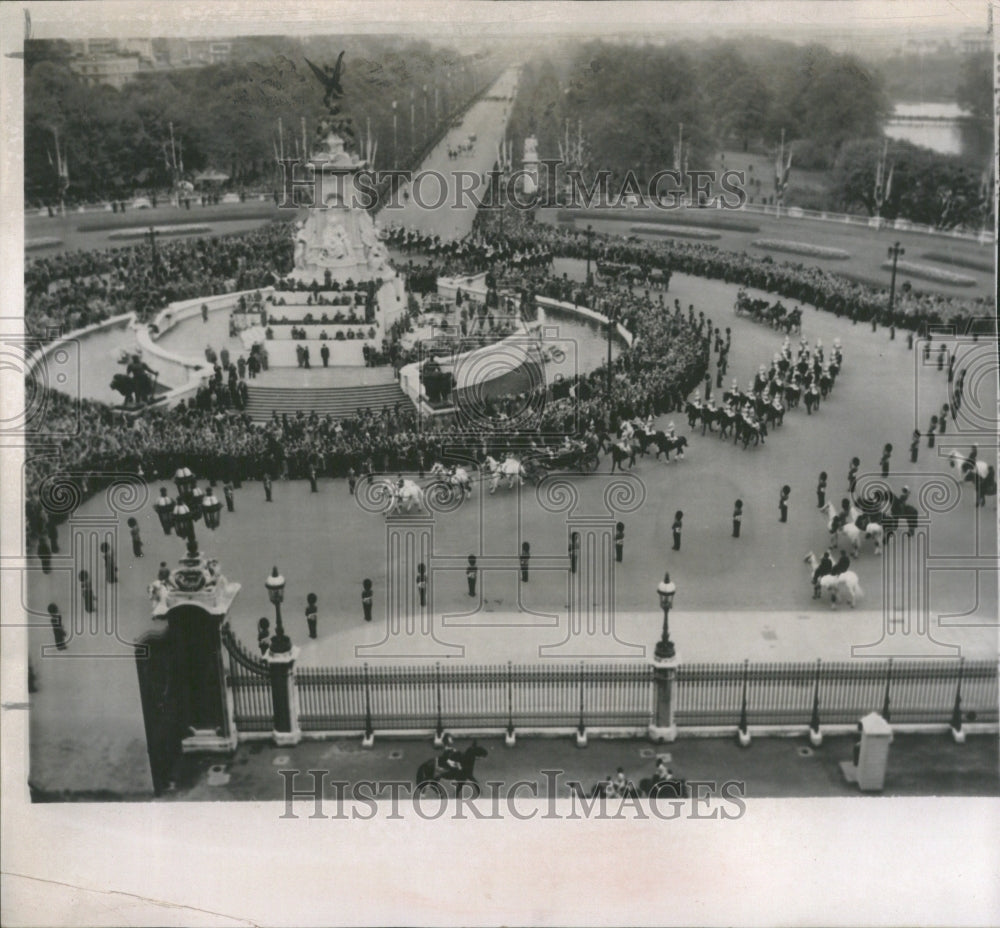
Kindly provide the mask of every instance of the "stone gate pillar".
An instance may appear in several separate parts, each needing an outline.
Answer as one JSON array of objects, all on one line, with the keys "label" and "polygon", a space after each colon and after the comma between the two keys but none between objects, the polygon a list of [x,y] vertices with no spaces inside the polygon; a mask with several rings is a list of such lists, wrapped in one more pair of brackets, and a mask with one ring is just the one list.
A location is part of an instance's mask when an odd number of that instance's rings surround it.
[{"label": "stone gate pillar", "polygon": [[229,583],[219,570],[218,561],[204,557],[192,546],[166,582],[153,585],[155,604],[152,618],[166,621],[167,629],[163,642],[167,654],[166,663],[172,712],[182,736],[181,747],[182,752],[230,752],[236,747],[237,737],[222,658],[221,627],[240,588],[239,583]]}]

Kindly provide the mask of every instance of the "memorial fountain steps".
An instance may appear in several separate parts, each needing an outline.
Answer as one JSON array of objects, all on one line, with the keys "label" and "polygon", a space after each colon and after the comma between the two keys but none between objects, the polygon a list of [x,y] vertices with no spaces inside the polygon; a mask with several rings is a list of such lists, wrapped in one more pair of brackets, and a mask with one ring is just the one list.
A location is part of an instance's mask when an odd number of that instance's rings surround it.
[{"label": "memorial fountain steps", "polygon": [[320,417],[328,414],[336,418],[344,418],[368,407],[377,412],[387,406],[391,407],[398,403],[404,408],[413,408],[411,401],[401,389],[398,383],[394,381],[389,383],[340,387],[272,387],[248,385],[246,411],[254,421],[264,421],[270,418],[273,411],[294,417],[300,410],[307,415],[314,410]]}]

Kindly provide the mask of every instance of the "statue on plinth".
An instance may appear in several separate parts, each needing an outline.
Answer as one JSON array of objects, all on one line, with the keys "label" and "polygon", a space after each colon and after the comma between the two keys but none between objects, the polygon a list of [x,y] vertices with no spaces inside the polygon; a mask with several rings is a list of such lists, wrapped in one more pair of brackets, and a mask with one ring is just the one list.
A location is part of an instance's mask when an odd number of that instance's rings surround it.
[{"label": "statue on plinth", "polygon": [[321,125],[326,124],[325,130],[322,134],[323,141],[331,133],[342,135],[353,141],[354,133],[350,117],[343,111],[339,102],[345,95],[340,81],[343,68],[343,60],[345,52],[341,50],[334,68],[325,65],[322,69],[307,59],[304,59],[324,88],[325,92],[323,101],[329,113],[329,119],[322,120]]}]

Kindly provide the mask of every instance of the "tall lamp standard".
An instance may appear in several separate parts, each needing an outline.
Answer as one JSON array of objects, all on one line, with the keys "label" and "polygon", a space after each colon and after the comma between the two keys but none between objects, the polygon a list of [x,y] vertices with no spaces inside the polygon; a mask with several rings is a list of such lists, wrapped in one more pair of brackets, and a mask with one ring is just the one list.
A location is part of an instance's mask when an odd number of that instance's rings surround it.
[{"label": "tall lamp standard", "polygon": [[285,633],[282,621],[281,606],[285,584],[285,578],[278,573],[278,568],[274,566],[271,574],[267,579],[265,583],[269,599],[275,608],[275,633],[271,640],[270,649],[271,654],[286,654],[292,651],[292,644],[290,639]]},{"label": "tall lamp standard", "polygon": [[393,167],[398,169],[398,145],[397,122],[397,115],[398,101],[394,100],[392,102],[393,147]]},{"label": "tall lamp standard", "polygon": [[613,371],[612,364],[612,343],[614,330],[618,319],[618,311],[616,306],[610,305],[605,300],[605,312],[607,319],[607,402],[609,414],[613,413],[612,412]]},{"label": "tall lamp standard", "polygon": [[592,225],[588,224],[586,229],[587,241],[586,268],[586,280],[587,286],[592,286],[591,263],[591,244],[593,233]]},{"label": "tall lamp standard", "polygon": [[669,637],[669,614],[672,607],[676,586],[671,582],[669,573],[665,573],[664,580],[656,586],[663,615],[662,639],[656,645],[654,654],[657,659],[664,660],[672,659],[675,655],[675,648]]},{"label": "tall lamp standard", "polygon": [[905,250],[898,241],[888,248],[888,255],[892,260],[892,266],[890,290],[888,309],[891,325],[894,304],[897,264],[899,257],[905,254]]},{"label": "tall lamp standard", "polygon": [[156,243],[156,239],[157,233],[155,228],[151,224],[148,234],[151,246],[151,252],[152,268],[154,283],[159,284],[160,280],[159,264]]}]

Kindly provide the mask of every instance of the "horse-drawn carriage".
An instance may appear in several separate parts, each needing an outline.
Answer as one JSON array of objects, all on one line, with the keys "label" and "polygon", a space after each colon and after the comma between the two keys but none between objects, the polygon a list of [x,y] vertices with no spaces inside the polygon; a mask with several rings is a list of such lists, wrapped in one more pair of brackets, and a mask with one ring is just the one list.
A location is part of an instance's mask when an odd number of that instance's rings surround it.
[{"label": "horse-drawn carriage", "polygon": [[801,334],[802,310],[797,307],[789,311],[779,300],[772,304],[763,299],[752,299],[745,291],[740,290],[734,305],[734,311],[736,315],[749,315],[754,321],[763,323],[789,334]]},{"label": "horse-drawn carriage", "polygon": [[597,471],[599,464],[599,452],[594,443],[581,440],[568,440],[565,444],[549,446],[525,456],[524,465],[528,468],[529,476],[537,482],[551,471],[560,470],[569,470],[586,473]]}]

